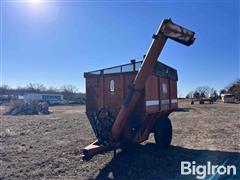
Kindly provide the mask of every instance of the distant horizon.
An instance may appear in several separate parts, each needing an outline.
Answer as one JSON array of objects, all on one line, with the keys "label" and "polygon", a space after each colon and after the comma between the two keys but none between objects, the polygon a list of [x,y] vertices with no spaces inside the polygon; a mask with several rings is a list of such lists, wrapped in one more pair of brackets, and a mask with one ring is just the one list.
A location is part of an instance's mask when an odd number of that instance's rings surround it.
[{"label": "distant horizon", "polygon": [[[7,84],[3,84],[2,86],[8,85],[7,86],[12,89],[23,88],[28,88],[26,87],[30,84],[42,84],[47,90],[51,88],[55,88],[59,90],[64,86],[73,86],[77,88],[77,93],[84,93],[85,95],[86,91],[79,91],[79,90],[78,86],[77,86],[73,84],[67,84],[59,86],[48,85],[48,86],[44,84],[40,83],[28,83],[28,84],[20,86],[11,86]],[[183,95],[181,94],[181,89],[178,89],[179,92],[180,90],[180,94],[178,91],[178,98],[185,98],[188,93],[192,91],[194,91],[199,87],[208,86],[206,87],[214,88],[209,85],[200,85],[198,86],[194,89],[190,90],[185,94]],[[216,90],[219,95],[220,93],[220,91],[227,88],[230,85],[234,82],[240,78],[236,78],[236,79],[228,84],[222,88],[218,89],[213,89]]]}]

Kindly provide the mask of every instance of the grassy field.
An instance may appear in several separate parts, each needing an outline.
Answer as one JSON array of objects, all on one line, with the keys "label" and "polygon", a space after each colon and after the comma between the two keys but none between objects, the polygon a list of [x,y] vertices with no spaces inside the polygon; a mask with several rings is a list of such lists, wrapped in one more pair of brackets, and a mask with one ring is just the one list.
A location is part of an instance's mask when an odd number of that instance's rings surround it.
[{"label": "grassy field", "polygon": [[[92,142],[95,138],[85,114],[85,106],[59,106],[51,107],[52,113],[48,115],[18,116],[7,116],[1,115],[0,148],[0,179],[53,179],[57,178],[68,179],[151,179],[155,178],[164,179],[187,179],[180,175],[180,161],[195,161],[200,164],[206,164],[207,160],[220,165],[227,160],[227,163],[236,165],[240,163],[240,104],[223,104],[223,103],[199,105],[199,104],[192,105],[187,101],[180,101],[178,110],[170,115],[173,126],[173,137],[172,146],[166,150],[160,150],[155,146],[152,134],[148,141],[141,144],[133,151],[126,151],[118,150],[115,159],[112,152],[95,156],[93,159],[87,162],[81,159],[82,149],[87,145]],[[236,178],[240,179],[239,170]],[[186,176],[190,179],[194,177]]]}]

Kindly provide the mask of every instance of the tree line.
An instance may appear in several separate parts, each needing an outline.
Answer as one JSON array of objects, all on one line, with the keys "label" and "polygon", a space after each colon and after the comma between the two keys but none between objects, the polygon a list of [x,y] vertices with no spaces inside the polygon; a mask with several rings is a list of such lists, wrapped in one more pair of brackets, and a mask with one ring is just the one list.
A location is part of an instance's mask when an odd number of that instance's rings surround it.
[{"label": "tree line", "polygon": [[186,96],[186,98],[194,98],[198,99],[208,97],[214,97],[216,98],[220,96],[218,95],[229,93],[229,94],[233,94],[237,99],[240,99],[240,79],[238,79],[231,83],[227,86],[219,91],[219,94],[215,89],[208,86],[203,86],[197,87],[194,91],[190,91]]},{"label": "tree line", "polygon": [[218,94],[216,90],[215,89],[208,86],[199,86],[201,87],[197,87],[194,91],[190,91],[186,96],[186,98],[195,98],[197,99],[209,97],[218,97]]},{"label": "tree line", "polygon": [[49,87],[44,86],[43,84],[37,83],[29,83],[27,86],[23,87],[11,88],[10,86],[6,85],[4,85],[0,86],[0,95],[16,96],[23,95],[29,93],[37,93],[56,94],[61,94],[64,96],[64,100],[74,103],[74,102],[84,104],[85,102],[85,94],[83,93],[78,92],[78,90],[76,86],[72,85],[66,85],[59,87],[61,88],[51,86]]},{"label": "tree line", "polygon": [[227,86],[224,88],[220,90],[220,94],[225,94],[227,93],[232,94],[238,99],[240,99],[240,79],[239,79],[235,80],[235,81],[231,83]]}]

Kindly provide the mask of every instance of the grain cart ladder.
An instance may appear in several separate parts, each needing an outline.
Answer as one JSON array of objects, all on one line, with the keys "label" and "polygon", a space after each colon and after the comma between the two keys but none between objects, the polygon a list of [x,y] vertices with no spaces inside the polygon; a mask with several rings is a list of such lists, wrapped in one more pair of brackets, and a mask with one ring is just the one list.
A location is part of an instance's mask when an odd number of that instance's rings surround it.
[{"label": "grain cart ladder", "polygon": [[[96,141],[84,148],[83,153],[85,159],[90,159],[96,154],[107,151],[116,149],[123,145],[122,140],[120,140],[121,134],[126,126],[128,122],[128,118],[135,107],[141,95],[141,93],[149,76],[152,72],[157,62],[157,60],[168,38],[178,42],[187,46],[190,46],[195,41],[194,35],[195,33],[183,27],[173,23],[170,19],[166,19],[162,21],[156,34],[153,35],[153,39],[149,49],[142,63],[141,67],[136,76],[126,96],[118,114],[112,126],[111,133],[110,133],[107,141],[103,143]],[[145,137],[142,137],[142,141],[146,139]],[[150,132],[147,132],[148,136]],[[136,143],[140,143],[139,142],[135,142]],[[146,135],[141,136],[147,136]]]}]

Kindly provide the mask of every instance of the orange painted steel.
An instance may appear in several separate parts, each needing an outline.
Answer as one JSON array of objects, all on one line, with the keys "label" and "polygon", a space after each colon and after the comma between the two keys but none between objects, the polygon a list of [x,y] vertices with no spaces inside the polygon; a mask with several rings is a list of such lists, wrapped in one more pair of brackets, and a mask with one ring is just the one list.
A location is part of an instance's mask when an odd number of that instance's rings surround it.
[{"label": "orange painted steel", "polygon": [[[86,158],[90,158],[96,154],[104,152],[118,148],[125,144],[132,143],[140,143],[148,139],[149,135],[153,130],[157,120],[162,117],[167,117],[171,112],[177,108],[177,71],[174,69],[164,64],[156,61],[158,58],[168,38],[172,39],[187,46],[191,45],[195,41],[194,32],[175,24],[169,19],[165,19],[158,28],[157,33],[153,36],[153,40],[143,62],[136,62],[133,59],[130,64],[84,73],[86,80],[86,113],[98,140],[84,148],[83,152]],[[101,127],[102,120],[98,120],[100,112],[102,112],[103,118],[108,118],[107,122],[111,124],[109,131],[109,124]],[[102,130],[102,127],[107,127],[107,132],[101,134]],[[124,69],[124,68],[132,66],[133,67],[131,71]],[[140,69],[136,67],[140,63]]]},{"label": "orange painted steel", "polygon": [[[164,34],[170,35],[172,31],[174,33],[179,33],[177,29],[171,27],[173,23],[169,20],[167,19],[162,22],[157,32],[153,37],[154,38],[146,55],[142,64],[141,68],[136,76],[135,81],[134,79],[133,85],[135,90],[132,94],[128,94],[126,98],[127,103],[123,104],[118,114],[114,124],[113,123],[112,132],[110,138],[113,141],[117,141],[123,129],[130,114],[134,108],[139,99],[141,95],[139,92],[143,89],[146,82],[149,76],[152,72],[157,62],[157,60],[167,40],[168,36]],[[194,41],[193,37],[190,37],[188,41]],[[182,28],[183,27],[175,25],[178,27]],[[183,32],[182,36],[186,35]],[[190,42],[185,45],[191,44],[191,42]],[[180,42],[183,43],[185,42]]]}]

